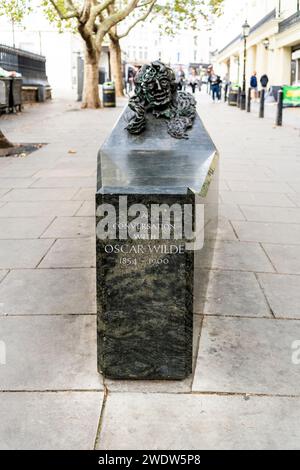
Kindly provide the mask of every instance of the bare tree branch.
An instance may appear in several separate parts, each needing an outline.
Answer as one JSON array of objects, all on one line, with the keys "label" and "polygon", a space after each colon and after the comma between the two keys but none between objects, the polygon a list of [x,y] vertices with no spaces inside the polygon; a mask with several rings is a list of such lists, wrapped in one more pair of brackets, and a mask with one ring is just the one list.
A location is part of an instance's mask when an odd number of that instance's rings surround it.
[{"label": "bare tree branch", "polygon": [[102,35],[102,31],[104,32],[104,35],[114,26],[118,23],[126,18],[137,6],[139,2],[139,0],[130,0],[127,6],[120,10],[114,13],[109,17],[105,19],[101,26],[101,34],[99,35]]},{"label": "bare tree branch", "polygon": [[69,12],[63,12],[54,0],[50,0],[51,5],[52,4],[58,15],[61,20],[67,20],[73,18],[75,18],[79,16],[79,12],[76,11],[78,10],[73,10]]}]

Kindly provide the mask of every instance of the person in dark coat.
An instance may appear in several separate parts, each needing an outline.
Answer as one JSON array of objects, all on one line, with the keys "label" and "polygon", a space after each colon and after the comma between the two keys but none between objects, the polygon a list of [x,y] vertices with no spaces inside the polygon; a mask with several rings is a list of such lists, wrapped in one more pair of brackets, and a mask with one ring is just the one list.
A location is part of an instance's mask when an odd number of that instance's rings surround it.
[{"label": "person in dark coat", "polygon": [[257,73],[255,72],[253,72],[253,76],[252,74],[250,81],[250,85],[252,93],[252,98],[255,100],[259,99],[258,98],[258,86]]},{"label": "person in dark coat", "polygon": [[268,76],[265,74],[261,77],[260,81],[262,88],[266,89],[268,84],[269,80]]}]

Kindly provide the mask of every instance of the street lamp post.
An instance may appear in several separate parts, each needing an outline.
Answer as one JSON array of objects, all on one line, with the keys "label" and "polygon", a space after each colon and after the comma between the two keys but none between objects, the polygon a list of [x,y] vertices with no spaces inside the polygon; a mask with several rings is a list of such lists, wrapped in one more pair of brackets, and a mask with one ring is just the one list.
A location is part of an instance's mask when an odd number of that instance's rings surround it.
[{"label": "street lamp post", "polygon": [[244,40],[244,48],[243,69],[243,85],[241,99],[241,109],[244,110],[246,109],[246,74],[247,54],[247,38],[249,37],[250,31],[250,27],[247,21],[248,20],[246,20],[242,27],[242,33]]}]

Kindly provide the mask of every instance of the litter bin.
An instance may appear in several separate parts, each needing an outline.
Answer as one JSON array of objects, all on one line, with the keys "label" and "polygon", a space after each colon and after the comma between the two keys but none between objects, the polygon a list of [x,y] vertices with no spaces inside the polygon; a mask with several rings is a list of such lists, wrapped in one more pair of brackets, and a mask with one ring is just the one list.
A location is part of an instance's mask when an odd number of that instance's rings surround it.
[{"label": "litter bin", "polygon": [[237,106],[238,102],[239,87],[236,84],[235,86],[231,86],[229,90],[228,100],[228,104],[231,106]]},{"label": "litter bin", "polygon": [[22,78],[12,78],[11,83],[10,103],[10,107],[14,110],[18,109],[18,111],[21,111],[22,101],[22,82],[23,84]]},{"label": "litter bin", "polygon": [[116,99],[115,86],[114,82],[105,82],[103,85],[103,106],[106,107],[116,107]]},{"label": "litter bin", "polygon": [[1,77],[0,80],[0,112],[8,112],[10,105],[10,98],[11,82],[11,78]]}]

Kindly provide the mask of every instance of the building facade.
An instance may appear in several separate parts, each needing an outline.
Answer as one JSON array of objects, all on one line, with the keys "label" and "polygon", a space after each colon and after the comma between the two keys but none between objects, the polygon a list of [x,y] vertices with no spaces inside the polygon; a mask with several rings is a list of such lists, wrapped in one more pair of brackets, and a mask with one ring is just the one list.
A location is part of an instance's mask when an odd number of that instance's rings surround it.
[{"label": "building facade", "polygon": [[141,64],[160,59],[164,62],[174,66],[181,65],[208,63],[209,59],[209,36],[206,30],[207,26],[204,24],[197,30],[182,30],[174,37],[163,35],[161,36],[158,21],[147,21],[138,25],[121,41],[121,45],[126,62],[136,64]]},{"label": "building facade", "polygon": [[242,84],[243,77],[244,45],[244,40],[241,33],[243,23],[247,20],[251,28],[247,43],[246,55],[247,59],[246,74],[248,84],[253,71],[257,72],[258,77],[264,74],[268,75],[271,86],[291,85],[300,83],[300,0],[238,0],[225,0],[223,14],[215,20],[213,27],[212,42],[211,49],[214,65],[223,76],[227,74],[231,82]]}]

